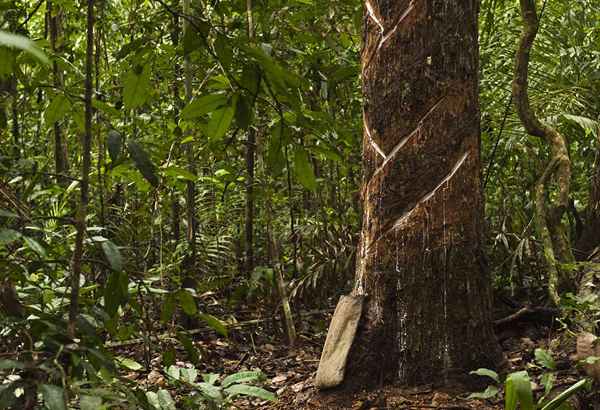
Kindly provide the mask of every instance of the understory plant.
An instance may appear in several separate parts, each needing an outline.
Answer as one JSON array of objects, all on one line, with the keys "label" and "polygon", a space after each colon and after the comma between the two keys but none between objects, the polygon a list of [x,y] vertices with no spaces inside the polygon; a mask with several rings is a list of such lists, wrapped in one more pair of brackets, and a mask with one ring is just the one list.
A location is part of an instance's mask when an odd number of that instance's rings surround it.
[{"label": "understory plant", "polygon": [[[567,401],[581,390],[590,387],[592,381],[584,377],[554,397],[549,396],[555,386],[556,376],[554,372],[556,368],[556,363],[549,352],[538,347],[535,351],[535,362],[533,366],[543,369],[540,381],[544,389],[542,396],[536,402],[534,392],[532,388],[532,381],[528,372],[526,370],[510,373],[504,381],[505,403],[505,410],[515,410],[519,408],[523,410],[544,410],[569,409]],[[501,382],[500,376],[492,370],[483,368],[470,372],[472,374],[492,379],[496,383],[487,387],[485,391],[471,394],[468,398],[481,399],[489,399],[499,394]]]},{"label": "understory plant", "polygon": [[[214,410],[229,409],[237,397],[242,396],[253,397],[268,401],[275,401],[276,397],[273,393],[254,385],[267,379],[261,371],[242,371],[223,377],[216,373],[201,374],[202,381],[197,381],[199,374],[195,367],[182,367],[171,365],[164,372],[170,385],[190,392],[182,401],[183,408],[190,409],[201,409]],[[177,408],[169,392],[163,388],[156,392],[150,391],[146,393],[148,401],[156,410],[173,410]]]}]

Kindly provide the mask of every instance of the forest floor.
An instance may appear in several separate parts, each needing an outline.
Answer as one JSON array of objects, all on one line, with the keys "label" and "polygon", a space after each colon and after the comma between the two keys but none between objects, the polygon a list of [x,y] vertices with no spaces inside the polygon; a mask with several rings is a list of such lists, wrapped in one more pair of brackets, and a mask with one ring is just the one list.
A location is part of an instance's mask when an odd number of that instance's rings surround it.
[{"label": "forest floor", "polygon": [[[226,375],[245,370],[262,370],[268,378],[263,387],[277,393],[278,401],[274,403],[253,399],[238,399],[234,405],[239,409],[269,409],[273,410],[294,409],[341,409],[360,410],[393,409],[503,409],[502,393],[488,400],[468,399],[470,392],[439,388],[427,385],[416,388],[401,388],[397,386],[387,386],[376,390],[353,392],[336,391],[320,393],[316,390],[313,383],[331,314],[327,312],[313,314],[298,321],[298,340],[294,348],[286,345],[280,323],[273,321],[256,320],[251,326],[243,326],[231,331],[228,338],[220,337],[209,331],[194,335],[194,343],[201,355],[201,365],[198,372]],[[515,324],[510,331],[500,336],[509,371],[528,370],[535,384],[534,388],[540,396],[543,391],[540,380],[542,369],[534,364],[535,348],[552,349],[557,366],[555,386],[568,386],[579,380],[580,376],[569,359],[574,350],[574,344],[565,343],[565,337],[548,327],[528,324]],[[149,369],[129,373],[127,377],[143,385],[149,390],[156,388],[170,388],[164,377],[161,353],[167,346],[167,341],[156,347]],[[141,359],[142,353],[138,346],[123,346],[116,350],[120,355]],[[191,366],[184,358],[185,354],[182,350],[177,353],[179,366]],[[171,391],[176,398],[181,392]]]}]

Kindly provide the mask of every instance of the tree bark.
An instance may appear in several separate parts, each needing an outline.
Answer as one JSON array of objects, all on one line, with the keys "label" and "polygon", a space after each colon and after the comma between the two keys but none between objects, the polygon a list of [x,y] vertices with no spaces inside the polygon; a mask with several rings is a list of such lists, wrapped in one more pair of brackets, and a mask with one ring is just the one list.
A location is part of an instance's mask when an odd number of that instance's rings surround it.
[{"label": "tree bark", "polygon": [[389,381],[411,384],[455,381],[477,367],[494,368],[502,358],[492,330],[490,282],[482,249],[483,206],[480,176],[480,153],[478,83],[478,0],[378,1],[366,0],[362,66],[364,104],[363,171],[363,219],[353,296],[366,296],[360,325],[349,357],[345,383],[362,386]]}]

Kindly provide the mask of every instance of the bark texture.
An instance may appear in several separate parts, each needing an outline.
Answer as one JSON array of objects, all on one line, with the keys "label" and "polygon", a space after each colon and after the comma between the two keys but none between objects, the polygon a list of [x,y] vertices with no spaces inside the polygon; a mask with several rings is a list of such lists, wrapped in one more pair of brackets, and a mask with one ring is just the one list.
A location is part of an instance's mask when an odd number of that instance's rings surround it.
[{"label": "bark texture", "polygon": [[361,322],[348,364],[346,383],[361,385],[392,381],[408,384],[455,381],[477,367],[493,367],[500,362],[501,356],[491,325],[491,290],[484,257],[481,251],[483,210],[480,175],[478,81],[478,1],[474,0],[366,0],[363,62],[364,127],[363,152],[363,222],[358,254],[354,295],[366,296]]}]

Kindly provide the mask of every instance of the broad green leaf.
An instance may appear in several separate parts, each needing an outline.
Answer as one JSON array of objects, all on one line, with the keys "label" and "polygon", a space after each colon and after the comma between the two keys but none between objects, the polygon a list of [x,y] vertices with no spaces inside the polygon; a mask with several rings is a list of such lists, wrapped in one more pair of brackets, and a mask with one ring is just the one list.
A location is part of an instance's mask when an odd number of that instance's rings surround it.
[{"label": "broad green leaf", "polygon": [[252,97],[243,95],[238,98],[237,103],[235,114],[236,122],[237,127],[244,129],[248,129],[252,121],[254,114],[252,103]]},{"label": "broad green leaf", "polygon": [[80,400],[80,406],[81,410],[98,410],[102,408],[102,403],[103,401],[101,397],[85,395],[81,395]]},{"label": "broad green leaf", "polygon": [[52,126],[56,122],[62,120],[71,109],[72,105],[70,101],[66,96],[62,94],[57,94],[52,100],[46,109],[44,115],[45,121],[48,126]]},{"label": "broad green leaf", "polygon": [[173,400],[169,391],[162,389],[158,391],[158,401],[162,410],[176,410],[175,402]]},{"label": "broad green leaf", "polygon": [[529,376],[526,371],[521,371],[519,372],[512,373],[506,378],[505,389],[505,410],[516,410],[518,404],[520,404],[520,410],[534,410],[533,394],[531,388],[531,384]]},{"label": "broad green leaf", "polygon": [[181,368],[177,366],[173,365],[172,365],[167,368],[166,373],[171,377],[176,380],[179,380],[180,378],[180,372]]},{"label": "broad green leaf", "polygon": [[221,389],[211,384],[205,382],[201,382],[196,385],[200,390],[202,394],[210,399],[215,401],[219,403],[223,401],[223,396],[221,392]]},{"label": "broad green leaf", "polygon": [[498,383],[500,383],[500,379],[498,375],[495,371],[489,369],[483,368],[481,368],[474,371],[471,371],[470,374],[486,377],[488,377],[492,379]]},{"label": "broad green leaf", "polygon": [[273,176],[277,176],[281,174],[286,165],[286,159],[284,153],[284,145],[281,136],[281,126],[277,124],[273,130],[272,135],[269,141],[267,151],[266,161],[268,165],[269,169]]},{"label": "broad green leaf", "polygon": [[210,327],[216,331],[218,333],[226,337],[228,335],[228,331],[226,325],[216,317],[209,314],[200,314],[199,317],[202,320]]},{"label": "broad green leaf", "polygon": [[164,171],[165,175],[173,177],[179,178],[190,181],[195,181],[199,178],[191,172],[183,168],[175,166],[171,166],[164,169]]},{"label": "broad green leaf", "polygon": [[166,366],[170,366],[174,364],[176,360],[176,353],[175,349],[171,347],[164,351],[162,355],[162,360],[164,365]]},{"label": "broad green leaf", "polygon": [[110,159],[113,164],[117,161],[122,150],[123,143],[123,139],[120,133],[114,130],[110,130],[107,135],[107,139],[106,141]]},{"label": "broad green leaf", "polygon": [[112,269],[116,271],[122,271],[123,267],[123,263],[122,256],[117,246],[110,240],[107,240],[102,242],[101,246],[104,253]]},{"label": "broad green leaf", "polygon": [[120,114],[119,110],[113,107],[107,103],[103,101],[95,99],[93,99],[92,102],[92,106],[98,110],[99,110],[113,117],[119,118]]},{"label": "broad green leaf", "polygon": [[146,393],[146,397],[148,401],[155,409],[160,410],[161,410],[161,406],[159,401],[158,399],[158,395],[156,392],[148,391]]},{"label": "broad green leaf", "polygon": [[221,383],[223,387],[227,387],[233,384],[245,383],[250,382],[261,381],[265,379],[264,374],[260,371],[243,371],[228,376],[224,379],[222,383]]},{"label": "broad green leaf", "polygon": [[219,377],[219,375],[214,373],[210,373],[208,374],[202,374],[202,379],[207,383],[213,385],[218,381]]},{"label": "broad green leaf", "polygon": [[231,65],[233,57],[233,51],[230,46],[228,40],[224,35],[218,34],[216,39],[214,45],[215,52],[218,58],[220,63],[225,67],[227,67]]},{"label": "broad green leaf", "polygon": [[44,258],[48,255],[44,247],[36,240],[30,237],[24,236],[23,237],[23,238],[28,247],[40,256],[40,257]]},{"label": "broad green leaf", "polygon": [[169,294],[165,299],[165,301],[162,305],[161,314],[161,321],[165,323],[171,320],[176,308],[176,302],[175,298],[173,294]]},{"label": "broad green leaf", "polygon": [[138,66],[128,72],[123,81],[123,103],[126,109],[134,109],[144,104],[148,99],[150,95],[150,67],[147,65],[143,67]]},{"label": "broad green leaf", "polygon": [[494,397],[499,393],[499,389],[495,386],[491,385],[487,387],[485,391],[473,393],[468,396],[468,399],[479,399],[486,400],[490,398]]},{"label": "broad green leaf", "polygon": [[42,384],[39,387],[40,390],[44,399],[44,403],[49,410],[65,410],[67,409],[65,400],[64,391],[62,387],[54,385]]},{"label": "broad green leaf", "polygon": [[194,368],[181,368],[180,371],[181,379],[186,382],[191,384],[195,383],[196,379],[198,375],[198,371]]},{"label": "broad green leaf", "polygon": [[548,403],[541,408],[541,410],[555,410],[559,408],[564,402],[577,393],[577,392],[585,387],[588,381],[585,379],[583,379],[573,385],[566,390],[562,392]]},{"label": "broad green leaf", "polygon": [[0,243],[4,243],[11,242],[18,239],[22,237],[22,235],[18,232],[14,230],[10,229],[1,229],[0,232]]},{"label": "broad green leaf", "polygon": [[210,30],[210,26],[205,22],[201,20],[195,19],[195,23],[194,26],[188,25],[184,31],[183,40],[183,45],[184,55],[187,55],[192,52],[200,48],[205,44],[205,40],[208,35]]},{"label": "broad green leaf", "polygon": [[241,86],[253,97],[257,94],[259,90],[260,80],[260,71],[256,64],[250,64],[244,67],[240,80]]},{"label": "broad green leaf", "polygon": [[25,363],[20,362],[8,359],[2,359],[4,360],[0,360],[0,369],[24,369],[25,367]]},{"label": "broad green leaf", "polygon": [[[217,110],[213,112],[207,126],[207,131],[210,139],[219,139],[223,137],[226,133],[230,126],[232,121],[235,114],[235,104],[228,105]],[[234,98],[234,103],[236,103],[237,98]]]},{"label": "broad green leaf", "polygon": [[195,365],[198,366],[200,363],[200,356],[190,337],[183,333],[179,332],[177,334],[177,339],[181,342],[185,349],[189,360]]},{"label": "broad green leaf", "polygon": [[0,209],[0,217],[16,218],[20,218],[19,215],[9,211],[2,209]]},{"label": "broad green leaf", "polygon": [[156,187],[159,185],[159,181],[158,177],[156,173],[156,168],[149,156],[139,143],[135,141],[131,140],[127,144],[128,150],[137,168],[144,177],[152,186]]},{"label": "broad green leaf", "polygon": [[143,369],[143,366],[135,360],[124,357],[116,357],[116,360],[120,366],[134,371],[138,371]]},{"label": "broad green leaf", "polygon": [[246,385],[242,384],[235,384],[225,389],[227,394],[233,396],[240,395],[256,397],[265,400],[272,401],[276,401],[276,397],[275,394],[259,387]]},{"label": "broad green leaf", "polygon": [[301,147],[297,147],[294,152],[294,172],[299,182],[306,188],[312,191],[316,191],[317,185],[316,179],[313,170],[307,151]]},{"label": "broad green leaf", "polygon": [[211,94],[193,99],[181,112],[181,118],[184,120],[192,120],[203,116],[227,104],[227,96],[223,94]]},{"label": "broad green leaf", "polygon": [[554,360],[549,352],[545,350],[540,348],[536,348],[535,351],[535,357],[537,362],[542,366],[550,370],[554,370],[556,366]]},{"label": "broad green leaf", "polygon": [[117,271],[110,272],[110,274],[105,286],[104,297],[105,310],[110,316],[114,316],[120,306],[125,304],[128,298],[128,277],[125,272]]},{"label": "broad green leaf", "polygon": [[179,290],[178,295],[180,305],[186,314],[192,316],[197,313],[197,307],[196,302],[192,294],[185,290]]},{"label": "broad green leaf", "polygon": [[19,35],[7,32],[0,30],[0,45],[12,48],[20,49],[30,54],[36,58],[40,61],[45,64],[49,64],[49,60],[42,50],[38,47],[32,41],[26,37]]}]

